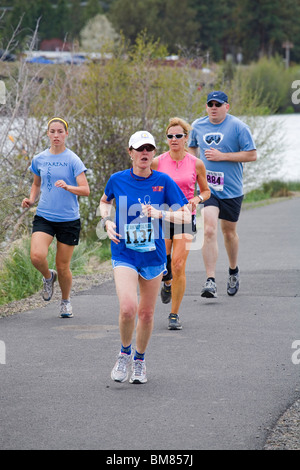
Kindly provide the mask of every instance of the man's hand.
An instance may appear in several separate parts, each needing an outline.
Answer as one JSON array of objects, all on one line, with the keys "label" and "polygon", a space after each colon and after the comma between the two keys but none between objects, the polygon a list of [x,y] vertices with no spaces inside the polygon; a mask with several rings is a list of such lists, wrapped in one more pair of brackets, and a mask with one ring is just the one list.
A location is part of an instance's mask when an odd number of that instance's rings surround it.
[{"label": "man's hand", "polygon": [[224,157],[223,153],[218,150],[214,148],[209,148],[211,149],[206,149],[204,153],[207,160],[214,161],[221,161],[225,158]]}]

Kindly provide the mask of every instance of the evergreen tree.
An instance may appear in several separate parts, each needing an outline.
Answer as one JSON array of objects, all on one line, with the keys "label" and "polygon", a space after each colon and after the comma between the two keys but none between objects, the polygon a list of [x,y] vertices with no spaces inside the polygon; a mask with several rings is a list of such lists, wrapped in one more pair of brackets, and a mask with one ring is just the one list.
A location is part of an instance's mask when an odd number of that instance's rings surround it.
[{"label": "evergreen tree", "polygon": [[270,56],[277,54],[283,55],[282,43],[288,39],[292,42],[300,27],[300,0],[266,0],[245,0],[241,14],[241,32],[240,30],[242,46],[247,59],[256,59],[265,55]]},{"label": "evergreen tree", "polygon": [[0,44],[6,45],[22,17],[22,22],[17,39],[20,51],[24,46],[23,39],[32,34],[39,19],[38,40],[56,37],[63,39],[67,36],[68,40],[78,39],[80,32],[90,19],[104,12],[108,17],[117,32],[121,32],[133,44],[140,33],[146,30],[148,37],[158,40],[168,48],[169,53],[177,53],[179,45],[184,48],[191,48],[195,45],[202,55],[208,52],[211,61],[221,61],[230,52],[235,58],[238,52],[243,54],[244,64],[265,55],[269,57],[277,55],[284,57],[283,42],[290,41],[295,45],[291,52],[291,60],[300,61],[300,0],[149,0],[88,0],[84,2],[79,0],[1,0],[1,8],[10,7],[2,19],[0,27]]},{"label": "evergreen tree", "polygon": [[92,18],[94,18],[99,14],[103,13],[103,10],[100,4],[99,0],[88,0],[88,1],[85,7],[84,12],[85,22],[87,23],[88,20]]},{"label": "evergreen tree", "polygon": [[141,31],[146,30],[148,35],[156,40],[159,39],[161,43],[167,46],[169,51],[173,53],[178,52],[178,46],[192,47],[196,42],[198,26],[194,18],[194,12],[190,5],[191,0],[138,0],[134,2],[130,0],[116,0],[112,5],[109,17],[117,32],[121,31],[133,44]]},{"label": "evergreen tree", "polygon": [[51,38],[58,38],[64,40],[69,37],[70,33],[70,27],[71,29],[70,20],[68,2],[68,0],[57,0],[57,6],[54,10],[54,21],[52,27],[52,33]]},{"label": "evergreen tree", "polygon": [[70,8],[69,14],[70,22],[70,32],[71,38],[72,40],[77,39],[79,39],[80,32],[82,28],[84,25],[84,17],[81,5],[81,1],[79,0],[69,0]]}]

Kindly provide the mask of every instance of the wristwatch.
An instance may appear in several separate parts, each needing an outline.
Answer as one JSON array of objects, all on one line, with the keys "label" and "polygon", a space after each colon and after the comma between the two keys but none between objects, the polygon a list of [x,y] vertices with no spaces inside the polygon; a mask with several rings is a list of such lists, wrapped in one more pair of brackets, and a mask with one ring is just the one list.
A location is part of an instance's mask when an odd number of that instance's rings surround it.
[{"label": "wristwatch", "polygon": [[196,195],[199,197],[200,201],[201,204],[204,200],[203,198],[200,194]]},{"label": "wristwatch", "polygon": [[103,218],[102,218],[100,222],[101,226],[105,229],[103,230],[106,230],[106,223],[109,219],[110,221],[114,220],[111,218],[113,217],[107,216]]}]

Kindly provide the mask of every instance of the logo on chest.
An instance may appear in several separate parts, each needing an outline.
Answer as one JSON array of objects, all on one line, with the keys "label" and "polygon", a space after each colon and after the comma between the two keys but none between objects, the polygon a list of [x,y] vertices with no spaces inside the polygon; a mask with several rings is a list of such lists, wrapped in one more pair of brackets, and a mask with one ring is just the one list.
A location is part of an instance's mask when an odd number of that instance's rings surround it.
[{"label": "logo on chest", "polygon": [[203,139],[206,144],[210,145],[213,143],[215,143],[217,145],[219,145],[223,139],[224,135],[221,133],[217,132],[215,133],[208,133],[203,136]]}]

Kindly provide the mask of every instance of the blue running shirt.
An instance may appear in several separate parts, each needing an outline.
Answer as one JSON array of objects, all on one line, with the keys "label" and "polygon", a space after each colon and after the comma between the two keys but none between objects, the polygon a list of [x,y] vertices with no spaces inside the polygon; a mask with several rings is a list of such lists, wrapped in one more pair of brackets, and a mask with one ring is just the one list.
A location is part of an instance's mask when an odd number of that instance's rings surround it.
[{"label": "blue running shirt", "polygon": [[214,195],[221,199],[238,197],[243,195],[243,164],[240,162],[221,161],[223,162],[210,161],[205,158],[204,151],[210,148],[215,148],[225,153],[230,152],[248,151],[256,149],[249,127],[239,119],[227,113],[225,120],[219,124],[211,124],[208,116],[198,119],[193,122],[189,140],[189,147],[199,147],[200,151],[200,159],[204,162],[206,169],[208,183],[211,190]]},{"label": "blue running shirt", "polygon": [[108,201],[116,199],[116,232],[122,235],[119,245],[111,242],[112,259],[127,262],[139,267],[160,265],[166,262],[166,251],[161,219],[155,219],[149,218],[141,214],[142,210],[141,204],[150,204],[155,208],[159,210],[169,210],[170,207],[174,212],[189,202],[179,187],[169,176],[161,172],[155,171],[147,178],[143,179],[136,179],[131,170],[127,169],[116,173],[111,176],[105,188],[105,193]]},{"label": "blue running shirt", "polygon": [[34,157],[31,164],[30,169],[33,173],[41,178],[41,192],[36,214],[50,221],[57,222],[73,221],[80,218],[79,210],[78,197],[74,194],[63,189],[55,187],[55,182],[59,179],[64,180],[68,185],[77,186],[76,177],[83,172],[87,171],[86,167],[78,156],[68,148],[60,154],[54,155],[47,149]]}]

